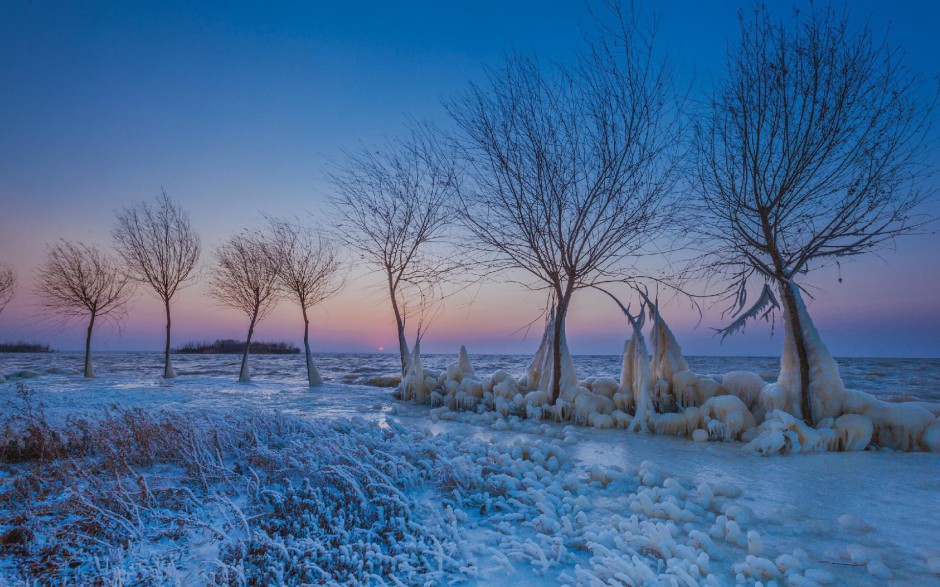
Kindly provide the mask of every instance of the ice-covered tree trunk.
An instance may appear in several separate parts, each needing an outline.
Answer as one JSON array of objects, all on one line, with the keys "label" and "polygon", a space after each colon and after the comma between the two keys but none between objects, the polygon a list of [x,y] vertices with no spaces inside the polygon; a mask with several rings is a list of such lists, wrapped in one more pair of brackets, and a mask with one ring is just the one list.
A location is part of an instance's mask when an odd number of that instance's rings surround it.
[{"label": "ice-covered tree trunk", "polygon": [[558,296],[552,340],[552,349],[551,378],[548,388],[550,403],[556,403],[563,389],[571,385],[577,385],[574,368],[568,350],[565,329],[566,316],[570,303],[572,291],[569,283],[568,289],[563,294]]},{"label": "ice-covered tree trunk", "polygon": [[791,281],[780,287],[784,305],[785,334],[778,385],[785,394],[790,411],[800,411],[793,414],[813,425],[826,418],[840,416],[845,389],[836,363],[821,339],[806,309],[798,288]]},{"label": "ice-covered tree trunk", "polygon": [[547,356],[551,347],[551,337],[554,326],[554,308],[553,306],[546,318],[545,325],[540,343],[532,360],[527,369],[527,387],[529,391],[541,389],[540,384],[547,361]]},{"label": "ice-covered tree trunk", "polygon": [[251,379],[249,363],[249,359],[250,345],[252,340],[254,328],[256,324],[258,311],[256,305],[256,309],[251,318],[244,351],[243,352],[239,380],[240,383],[249,383]]},{"label": "ice-covered tree trunk", "polygon": [[314,387],[322,385],[323,381],[313,362],[309,339],[309,321],[306,308],[301,304],[304,323],[304,338],[305,356],[308,384],[309,387]]},{"label": "ice-covered tree trunk", "polygon": [[650,378],[657,392],[657,401],[662,409],[673,402],[673,377],[678,372],[688,370],[688,365],[682,354],[681,348],[676,339],[661,315],[657,303],[654,307],[654,319],[651,334],[652,357],[650,367]]},{"label": "ice-covered tree trunk", "polygon": [[426,391],[424,381],[423,368],[420,355],[420,338],[415,343],[413,354],[409,358],[409,369],[402,381],[402,399],[407,400],[412,400],[419,403],[423,403],[426,399]]},{"label": "ice-covered tree trunk", "polygon": [[84,377],[89,378],[94,378],[95,376],[92,362],[91,349],[91,339],[95,321],[96,315],[92,313],[89,322],[86,335],[85,352]]},{"label": "ice-covered tree trunk", "polygon": [[527,370],[527,384],[530,391],[537,390],[546,392],[549,396],[549,403],[555,403],[558,396],[552,394],[552,389],[562,390],[568,387],[577,385],[575,370],[568,347],[563,323],[558,325],[556,308],[553,308],[546,323],[545,331],[538,349],[532,362]]},{"label": "ice-covered tree trunk", "polygon": [[165,363],[163,377],[165,379],[172,379],[176,377],[176,374],[171,363],[171,324],[170,303],[168,297],[165,301],[166,325],[165,356]]},{"label": "ice-covered tree trunk", "polygon": [[389,292],[394,314],[396,320],[397,334],[400,354],[401,376],[403,381],[410,368],[411,358],[405,333],[405,320],[398,303],[396,287],[393,279],[391,273],[388,273],[388,280]]},{"label": "ice-covered tree trunk", "polygon": [[629,429],[635,432],[650,430],[649,420],[655,412],[651,394],[650,364],[649,356],[644,338],[639,328],[635,328],[631,338],[626,345],[622,364],[621,381],[621,391],[630,390],[633,394],[635,410]]}]

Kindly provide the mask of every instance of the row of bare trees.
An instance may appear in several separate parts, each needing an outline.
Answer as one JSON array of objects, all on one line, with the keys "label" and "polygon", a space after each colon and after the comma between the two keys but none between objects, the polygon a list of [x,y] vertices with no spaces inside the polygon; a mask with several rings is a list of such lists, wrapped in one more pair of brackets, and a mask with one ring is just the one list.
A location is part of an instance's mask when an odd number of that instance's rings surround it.
[{"label": "row of bare trees", "polygon": [[[149,287],[164,304],[166,319],[164,378],[176,377],[171,361],[171,302],[177,292],[196,277],[201,244],[184,210],[164,193],[153,203],[143,202],[120,210],[112,233],[117,256],[95,246],[62,240],[47,247],[46,258],[37,272],[35,296],[41,312],[61,326],[86,320],[84,376],[94,377],[91,349],[92,333],[103,322],[119,323],[128,311],[138,283]],[[248,351],[255,327],[283,298],[290,298],[300,306],[304,322],[305,357],[309,386],[320,385],[322,381],[311,358],[308,310],[337,294],[343,283],[339,253],[332,241],[313,225],[294,220],[268,218],[266,230],[245,230],[229,238],[217,248],[210,283],[210,293],[221,304],[242,311],[250,320],[240,379],[249,381]],[[13,298],[17,274],[10,268],[0,265],[0,313]]]},{"label": "row of bare trees", "polygon": [[338,250],[323,232],[297,220],[269,218],[266,229],[246,229],[231,236],[216,249],[214,266],[210,280],[210,293],[219,303],[243,312],[249,321],[239,380],[243,382],[250,382],[249,350],[254,331],[258,323],[269,315],[280,301],[289,298],[301,308],[304,325],[305,360],[308,383],[311,387],[322,384],[322,380],[313,362],[309,338],[309,310],[334,296],[342,289],[344,281],[339,273],[341,266]]},{"label": "row of bare trees", "polygon": [[[449,290],[481,276],[513,280],[549,293],[551,358],[546,390],[553,401],[564,385],[565,322],[575,292],[617,284],[636,286],[647,278],[641,259],[683,246],[699,276],[720,277],[718,291],[733,303],[735,318],[727,332],[782,307],[799,357],[802,417],[812,422],[811,379],[799,280],[813,269],[878,249],[924,225],[918,209],[929,194],[925,189],[927,147],[935,100],[925,97],[916,77],[904,68],[902,54],[866,26],[852,27],[848,15],[823,6],[795,14],[790,22],[774,18],[763,5],[741,15],[741,42],[728,48],[726,68],[707,103],[692,112],[676,85],[670,64],[655,47],[655,31],[614,1],[597,37],[589,41],[573,66],[545,65],[533,57],[513,54],[483,82],[447,103],[452,132],[416,123],[404,138],[348,153],[331,171],[336,238],[354,252],[361,266],[381,275],[396,324],[402,376],[411,360],[406,329],[417,320],[416,342]],[[217,249],[210,290],[217,301],[246,313],[249,338],[278,301],[289,295],[302,308],[309,383],[320,382],[310,355],[308,310],[340,291],[338,250],[323,232],[301,222],[269,219],[266,228],[238,232]],[[50,248],[50,282],[78,275],[90,282],[110,274],[107,288],[86,287],[71,300],[94,320],[131,290],[127,277],[151,287],[166,307],[165,378],[174,376],[170,360],[170,303],[176,291],[194,277],[201,246],[183,211],[164,194],[154,207],[144,203],[121,211],[112,236],[125,266],[119,272],[106,257],[76,244]],[[53,261],[60,251],[77,251],[82,260],[63,272]],[[248,346],[242,359],[242,379],[248,379]],[[668,270],[657,275],[676,278],[681,270]],[[749,307],[748,291],[762,292]]]}]

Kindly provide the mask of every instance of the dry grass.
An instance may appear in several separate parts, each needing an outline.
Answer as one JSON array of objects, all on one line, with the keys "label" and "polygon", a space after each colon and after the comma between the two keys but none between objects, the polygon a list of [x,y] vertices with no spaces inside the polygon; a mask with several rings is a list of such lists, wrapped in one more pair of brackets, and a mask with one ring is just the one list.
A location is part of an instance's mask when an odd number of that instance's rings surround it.
[{"label": "dry grass", "polygon": [[[19,384],[15,407],[0,418],[0,584],[29,585],[284,585],[433,584],[459,573],[456,529],[447,507],[456,488],[450,464],[434,456],[433,437],[364,421],[305,421],[284,415],[244,412],[203,414],[111,409],[96,417],[70,418],[53,424],[29,388]],[[414,498],[434,494],[432,501]]]}]

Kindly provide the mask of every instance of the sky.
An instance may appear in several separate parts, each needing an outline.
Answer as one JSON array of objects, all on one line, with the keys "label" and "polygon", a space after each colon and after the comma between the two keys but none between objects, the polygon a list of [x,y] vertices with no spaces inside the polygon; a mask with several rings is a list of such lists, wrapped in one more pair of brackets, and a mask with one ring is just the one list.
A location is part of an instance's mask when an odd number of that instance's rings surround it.
[{"label": "sky", "polygon": [[[109,246],[115,209],[156,196],[163,188],[187,209],[203,241],[202,276],[209,271],[214,246],[243,226],[258,225],[260,213],[327,215],[330,189],[324,170],[347,149],[376,145],[401,133],[409,116],[449,126],[443,103],[485,77],[487,67],[498,67],[509,50],[537,54],[544,62],[570,63],[594,24],[586,3],[575,1],[291,2],[44,2],[5,0],[0,3],[0,261],[14,266],[21,280],[16,300],[0,316],[0,341],[42,341],[61,351],[82,348],[82,328],[59,329],[42,320],[30,291],[46,245],[61,237]],[[893,250],[811,275],[809,310],[825,341],[836,356],[940,357],[940,236],[932,233],[903,238]],[[463,343],[473,352],[529,353],[536,347],[540,333],[522,328],[537,318],[545,297],[506,283],[488,283],[453,297],[422,343],[426,352],[453,352]],[[726,46],[738,37],[738,10],[749,1],[665,0],[647,3],[660,17],[659,44],[672,58],[680,81],[699,97],[721,73]],[[351,266],[346,291],[313,312],[313,350],[364,352],[395,348],[394,321],[376,277]],[[908,67],[929,80],[940,74],[940,53],[934,25],[940,21],[940,3],[910,0],[902,3],[864,1],[851,3],[854,19],[871,18],[872,25],[906,50]],[[712,329],[725,323],[719,307],[706,306],[701,316],[681,299],[664,304],[663,312],[687,354],[778,355],[781,343],[780,324],[761,324],[719,344]],[[174,299],[174,343],[244,337],[248,319],[208,298],[204,278]],[[615,306],[597,293],[578,293],[568,318],[569,343],[574,354],[619,354],[628,326]],[[152,294],[143,289],[120,328],[103,328],[96,334],[95,347],[102,350],[158,350],[162,344],[162,309]],[[284,304],[255,330],[257,339],[301,341],[302,328],[297,307]],[[777,2],[772,10],[785,12],[808,3]],[[936,200],[925,211],[940,216]]]}]

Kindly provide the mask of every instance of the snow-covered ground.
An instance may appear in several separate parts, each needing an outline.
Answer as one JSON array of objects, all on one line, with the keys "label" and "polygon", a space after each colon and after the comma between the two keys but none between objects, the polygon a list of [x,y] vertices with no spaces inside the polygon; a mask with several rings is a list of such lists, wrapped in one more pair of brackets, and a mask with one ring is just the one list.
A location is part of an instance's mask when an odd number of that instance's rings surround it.
[{"label": "snow-covered ground", "polygon": [[[69,426],[65,418],[116,419],[114,407],[141,408],[148,418],[191,418],[189,426],[215,437],[231,435],[231,452],[218,455],[219,480],[203,483],[185,465],[157,459],[107,473],[116,478],[136,474],[154,484],[191,486],[199,507],[173,508],[163,504],[162,514],[140,521],[145,530],[119,529],[96,551],[92,541],[74,557],[85,565],[76,570],[130,583],[142,577],[155,584],[233,584],[299,584],[303,560],[315,560],[338,584],[355,584],[349,577],[367,577],[365,583],[446,584],[452,581],[484,585],[654,585],[731,584],[940,585],[940,454],[878,451],[806,454],[767,458],[746,454],[739,443],[696,443],[680,438],[594,429],[432,408],[393,400],[389,390],[334,382],[311,391],[296,378],[279,382],[274,365],[297,357],[258,359],[253,384],[236,384],[230,358],[199,358],[200,371],[163,384],[150,363],[110,358],[98,362],[99,379],[89,382],[72,372],[67,355],[2,360],[5,374],[20,373],[0,388],[0,411],[5,419],[23,410],[15,381],[27,382],[53,426]],[[0,537],[27,521],[41,530],[52,523],[59,492],[28,502],[27,464],[0,464]],[[324,470],[345,470],[354,484],[371,477],[382,483],[365,491],[310,498],[299,481],[305,477],[322,481]],[[347,534],[348,549],[329,549],[338,536],[322,534],[298,505],[312,501],[349,525],[364,524],[371,532]],[[36,538],[28,557],[21,542],[0,541],[0,585],[23,577],[23,561],[41,561]],[[66,495],[88,500],[105,477],[99,472],[60,482]],[[157,532],[182,510],[207,526],[178,524],[177,532]],[[246,445],[238,430],[253,429],[257,437]],[[308,580],[327,583],[325,577],[307,569]],[[330,511],[336,500],[357,501]],[[264,454],[281,464],[265,467]],[[177,370],[187,374],[186,361],[178,361]],[[375,576],[357,575],[365,565]],[[277,523],[297,516],[294,526]],[[111,515],[120,508],[101,505]],[[87,562],[93,551],[98,567]],[[295,483],[288,488],[279,474]]]}]

